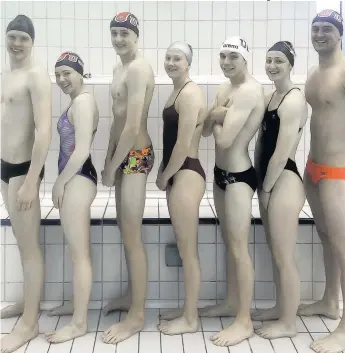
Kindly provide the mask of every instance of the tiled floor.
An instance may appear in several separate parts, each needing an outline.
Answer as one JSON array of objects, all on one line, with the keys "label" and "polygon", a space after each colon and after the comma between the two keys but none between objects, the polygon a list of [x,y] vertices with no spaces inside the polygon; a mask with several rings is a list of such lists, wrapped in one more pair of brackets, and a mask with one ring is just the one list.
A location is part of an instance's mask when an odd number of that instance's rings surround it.
[{"label": "tiled floor", "polygon": [[[339,321],[330,320],[323,317],[296,317],[298,335],[292,339],[286,338],[271,340],[265,340],[256,335],[236,346],[230,348],[216,347],[210,340],[210,336],[222,329],[228,327],[234,318],[200,318],[200,329],[198,333],[173,336],[167,336],[159,333],[156,327],[159,322],[159,309],[147,309],[145,327],[143,331],[116,346],[103,344],[100,339],[101,333],[112,324],[118,322],[121,316],[126,314],[113,313],[105,318],[99,310],[89,310],[89,331],[87,335],[62,344],[52,345],[45,340],[44,333],[65,326],[70,320],[70,316],[58,317],[49,317],[42,311],[39,321],[40,335],[25,346],[16,351],[16,353],[116,353],[227,353],[313,353],[309,347],[310,343],[314,340],[324,336],[335,329]],[[1,331],[3,335],[9,333],[17,323],[18,318],[1,319]],[[255,301],[255,307],[270,307],[273,303],[269,301]],[[261,326],[261,322],[255,322],[255,327]]]},{"label": "tiled floor", "polygon": [[[91,207],[91,219],[103,219],[116,218],[115,196],[108,193],[98,193]],[[144,219],[151,218],[170,218],[167,205],[167,202],[163,193],[162,194],[151,192],[147,197],[145,206]],[[41,219],[59,219],[59,210],[54,208],[51,195],[44,195],[41,199]],[[201,218],[215,218],[216,212],[213,198],[209,197],[204,197],[201,202],[199,216]],[[255,218],[260,218],[259,206],[257,197],[252,199],[252,216]],[[313,218],[309,206],[306,204],[300,214],[300,219],[308,219]],[[1,197],[0,198],[0,211],[1,219],[9,218],[6,210]]]}]

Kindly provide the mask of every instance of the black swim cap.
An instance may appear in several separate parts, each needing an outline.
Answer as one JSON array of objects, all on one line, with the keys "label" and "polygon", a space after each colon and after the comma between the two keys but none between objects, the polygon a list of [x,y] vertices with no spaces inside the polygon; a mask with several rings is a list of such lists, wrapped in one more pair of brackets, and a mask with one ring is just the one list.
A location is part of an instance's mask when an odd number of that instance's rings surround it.
[{"label": "black swim cap", "polygon": [[129,12],[121,12],[123,13],[118,13],[112,20],[110,24],[110,28],[115,27],[124,27],[130,29],[136,33],[138,37],[139,35],[139,22],[136,16],[135,16]]},{"label": "black swim cap", "polygon": [[35,32],[32,20],[28,17],[24,15],[17,15],[8,25],[6,30],[6,34],[7,33],[12,30],[14,30],[24,32],[28,34],[31,38],[34,43],[35,36]]},{"label": "black swim cap", "polygon": [[58,59],[55,65],[55,69],[57,67],[64,66],[68,66],[72,68],[76,71],[82,76],[83,76],[84,70],[84,63],[78,54],[68,51],[63,53],[62,53]]},{"label": "black swim cap", "polygon": [[315,18],[313,19],[312,23],[319,22],[327,22],[333,24],[338,30],[341,36],[343,35],[343,19],[341,15],[336,11],[330,9],[326,9],[317,14]]},{"label": "black swim cap", "polygon": [[286,56],[290,63],[292,67],[294,66],[294,62],[295,54],[292,43],[288,41],[280,41],[276,43],[267,51],[279,51],[283,53]]}]

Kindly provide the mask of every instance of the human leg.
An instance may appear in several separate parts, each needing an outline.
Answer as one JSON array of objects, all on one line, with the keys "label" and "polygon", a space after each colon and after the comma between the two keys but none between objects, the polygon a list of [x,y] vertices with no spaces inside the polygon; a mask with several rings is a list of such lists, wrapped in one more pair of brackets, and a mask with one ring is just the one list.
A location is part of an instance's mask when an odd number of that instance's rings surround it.
[{"label": "human leg", "polygon": [[41,215],[40,214],[40,205],[38,193],[40,183],[37,184],[37,197],[32,203],[30,208],[24,211],[19,211],[17,207],[17,194],[25,179],[25,175],[11,178],[8,185],[8,209],[14,234],[16,238],[22,262],[24,277],[24,306],[23,315],[11,333],[1,340],[1,353],[8,353],[13,352],[38,335],[38,322],[39,308],[43,284],[43,274],[44,268],[42,255],[39,242],[39,235]]},{"label": "human leg", "polygon": [[271,339],[283,337],[293,337],[297,334],[296,321],[296,316],[297,310],[300,300],[300,282],[295,257],[296,238],[297,238],[299,222],[299,214],[304,204],[305,196],[302,183],[297,175],[289,171],[283,171],[271,193],[268,209],[268,220],[272,257],[279,272],[279,296],[280,300],[279,305],[279,317],[278,321],[263,324],[263,326],[256,330],[256,333],[262,337]]},{"label": "human leg", "polygon": [[131,174],[125,174],[122,176],[121,189],[121,202],[120,206],[121,218],[121,232],[126,250],[129,275],[131,280],[132,290],[131,306],[125,319],[106,330],[102,337],[102,342],[115,344],[128,338],[137,332],[142,330],[144,326],[144,311],[147,287],[147,257],[141,237],[142,220],[145,204],[147,174],[143,173]]},{"label": "human leg", "polygon": [[231,184],[226,187],[225,202],[225,209],[227,237],[230,250],[234,258],[237,277],[238,301],[238,307],[236,319],[230,327],[221,331],[210,339],[218,346],[228,346],[237,344],[252,336],[254,332],[250,314],[254,284],[254,272],[252,262],[248,250],[248,239],[251,222],[251,217],[252,199],[254,192],[252,188],[246,183],[240,182]]},{"label": "human leg", "polygon": [[60,329],[46,334],[47,340],[52,343],[59,343],[67,341],[86,334],[87,330],[87,319],[88,305],[91,293],[92,281],[92,270],[90,240],[90,208],[97,191],[96,186],[91,180],[79,175],[75,175],[66,185],[64,194],[63,203],[60,212],[61,223],[64,231],[72,258],[73,268],[73,315],[71,323]]},{"label": "human leg", "polygon": [[197,237],[199,221],[199,209],[200,203],[205,191],[205,180],[198,174],[190,170],[180,170],[174,177],[174,183],[172,187],[168,198],[170,215],[173,227],[177,240],[177,244],[183,265],[185,289],[185,297],[183,311],[180,317],[176,318],[171,321],[158,325],[158,329],[163,333],[168,335],[172,335],[190,332],[196,332],[198,327],[198,317],[197,304],[199,296],[200,286],[200,267],[198,253]]},{"label": "human leg", "polygon": [[331,319],[339,319],[339,302],[340,280],[340,269],[330,243],[323,210],[321,203],[319,192],[319,186],[312,183],[312,182],[307,172],[304,178],[304,186],[308,202],[311,208],[316,228],[322,244],[323,250],[323,258],[325,266],[325,270],[326,284],[324,294],[322,299],[311,304],[301,304],[298,309],[298,315],[310,316],[313,315],[323,315]]}]

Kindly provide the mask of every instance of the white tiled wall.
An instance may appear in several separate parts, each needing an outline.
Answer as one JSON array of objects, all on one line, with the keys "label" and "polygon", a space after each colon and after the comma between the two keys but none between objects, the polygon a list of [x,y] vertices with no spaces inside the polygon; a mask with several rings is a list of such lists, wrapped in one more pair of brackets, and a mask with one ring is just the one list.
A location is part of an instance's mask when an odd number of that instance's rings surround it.
[{"label": "white tiled wall", "polygon": [[193,46],[194,56],[191,71],[192,75],[210,75],[221,74],[218,63],[218,49],[226,36],[239,34],[245,38],[251,49],[249,61],[251,71],[257,75],[264,74],[264,59],[266,49],[279,39],[290,40],[295,46],[298,57],[294,74],[305,74],[311,57],[315,56],[309,40],[310,21],[316,13],[316,1],[161,1],[3,1],[1,17],[4,29],[10,20],[20,13],[26,14],[33,19],[36,31],[36,38],[34,52],[35,59],[53,73],[55,61],[63,50],[74,50],[83,58],[87,71],[94,76],[111,74],[113,65],[116,61],[116,55],[111,45],[109,27],[112,18],[117,12],[131,11],[138,17],[140,26],[139,47],[152,66],[155,74],[164,75],[163,58],[166,48],[175,40],[185,40]]},{"label": "white tiled wall", "polygon": [[[32,18],[36,29],[36,37],[34,49],[34,59],[53,73],[55,61],[63,50],[74,50],[80,54],[86,65],[86,72],[91,72],[93,77],[111,74],[113,66],[117,59],[110,40],[109,23],[116,12],[130,10],[139,18],[141,31],[139,45],[145,56],[150,62],[156,75],[164,75],[163,56],[166,49],[171,42],[177,40],[186,40],[194,47],[194,57],[191,74],[199,76],[221,75],[218,62],[218,48],[226,36],[240,34],[248,41],[252,52],[249,61],[250,71],[255,75],[264,75],[264,63],[266,49],[279,39],[289,40],[295,44],[297,55],[294,75],[305,75],[309,67],[316,63],[316,56],[309,39],[309,24],[316,11],[316,1],[169,1],[88,1],[4,1],[1,5],[1,28],[5,29],[9,21],[19,13],[24,13]],[[99,175],[102,168],[108,143],[111,120],[111,98],[108,84],[89,84],[89,88],[96,97],[101,117],[92,150],[92,157]],[[147,189],[156,191],[155,180],[162,149],[162,108],[172,87],[171,85],[156,85],[154,95],[149,114],[148,127],[157,157],[155,166],[149,177]],[[42,191],[50,191],[57,176],[57,164],[59,140],[56,130],[57,119],[68,103],[68,97],[61,93],[58,87],[53,84],[53,138],[46,164],[46,173]],[[207,175],[208,189],[212,189],[214,158],[214,143],[212,137],[200,141],[200,159]],[[309,148],[309,127],[307,125],[296,155],[297,165],[302,173]],[[212,102],[217,86],[202,84],[208,104]],[[2,40],[2,67],[9,62]],[[250,145],[250,153],[253,157],[255,139]],[[265,87],[265,91],[273,88],[269,85]],[[99,183],[99,190],[105,189]]]},{"label": "white tiled wall", "polygon": [[[182,268],[174,267],[167,267],[165,263],[165,245],[169,243],[176,243],[171,225],[144,225],[143,230],[143,237],[148,259],[148,286],[147,305],[153,307],[167,306],[174,307],[183,299],[184,291]],[[123,246],[117,226],[91,226],[91,231],[93,271],[93,283],[91,300],[96,302],[108,300],[123,293],[126,289],[128,278]],[[43,300],[52,301],[70,300],[72,295],[72,265],[67,245],[63,243],[61,226],[41,226],[41,246],[45,256],[45,289]],[[201,283],[200,302],[213,301],[224,298],[226,291],[226,256],[225,247],[218,227],[214,225],[199,225],[199,253],[201,269]],[[325,282],[322,248],[315,227],[311,225],[300,225],[298,233],[296,248],[296,258],[301,284],[301,300],[319,299],[322,295]],[[271,257],[264,235],[263,227],[259,225],[253,225],[250,232],[249,241],[249,250],[255,270],[255,284],[254,299],[275,299],[275,293],[272,274]],[[1,227],[2,254],[1,295],[4,301],[14,301],[22,295],[22,273],[17,245],[10,227]]]}]

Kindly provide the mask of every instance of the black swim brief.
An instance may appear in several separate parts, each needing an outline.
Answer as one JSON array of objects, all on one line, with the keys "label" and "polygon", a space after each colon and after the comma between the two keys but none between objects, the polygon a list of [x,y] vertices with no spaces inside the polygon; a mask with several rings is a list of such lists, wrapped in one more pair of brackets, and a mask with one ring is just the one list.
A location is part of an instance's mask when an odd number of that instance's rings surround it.
[{"label": "black swim brief", "polygon": [[214,180],[219,188],[225,191],[227,185],[235,183],[243,182],[250,186],[253,190],[255,192],[257,188],[257,178],[255,169],[251,166],[248,170],[241,172],[234,173],[223,170],[215,166],[214,169]]},{"label": "black swim brief", "polygon": [[[27,161],[22,163],[15,164],[7,162],[1,159],[1,180],[5,182],[7,185],[9,182],[10,178],[28,174],[29,169],[31,164],[31,161]],[[43,179],[44,175],[44,165],[43,167],[40,174],[41,181]]]}]

